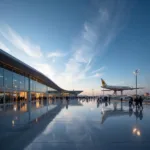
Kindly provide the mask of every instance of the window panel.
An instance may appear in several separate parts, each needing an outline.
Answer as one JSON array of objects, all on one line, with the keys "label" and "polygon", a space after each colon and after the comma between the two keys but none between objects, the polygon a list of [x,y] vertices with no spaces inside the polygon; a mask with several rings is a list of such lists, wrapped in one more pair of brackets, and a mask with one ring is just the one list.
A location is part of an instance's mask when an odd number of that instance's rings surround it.
[{"label": "window panel", "polygon": [[4,84],[6,88],[12,88],[12,72],[8,70],[4,69]]},{"label": "window panel", "polygon": [[28,90],[29,88],[29,78],[25,77],[25,90]]},{"label": "window panel", "polygon": [[19,83],[20,79],[18,78],[20,78],[19,74],[18,74],[14,72],[13,73],[13,88],[15,89],[19,89]]},{"label": "window panel", "polygon": [[20,82],[19,83],[20,89],[24,89],[24,76],[20,75]]}]

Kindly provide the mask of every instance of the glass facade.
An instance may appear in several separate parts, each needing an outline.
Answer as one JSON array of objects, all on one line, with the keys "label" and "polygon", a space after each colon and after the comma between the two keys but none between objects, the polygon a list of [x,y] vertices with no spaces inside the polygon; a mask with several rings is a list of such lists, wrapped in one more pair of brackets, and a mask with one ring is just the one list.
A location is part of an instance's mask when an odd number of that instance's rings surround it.
[{"label": "glass facade", "polygon": [[[28,92],[31,92],[31,99],[32,101],[39,100],[39,102],[36,104],[40,103],[44,103],[40,101],[42,100],[45,99],[46,96],[43,95],[45,95],[49,92],[47,91],[56,91],[56,90],[41,83],[35,80],[30,78],[30,82],[28,77],[21,74],[14,72],[16,71],[9,70],[1,66],[0,67],[0,105],[3,104],[7,105],[11,105],[13,102],[15,105],[19,102],[22,102],[27,101],[28,97],[27,99]],[[29,85],[30,83],[30,86]],[[29,89],[30,88],[30,91]]]},{"label": "glass facade", "polygon": [[3,74],[3,68],[0,68],[0,86],[3,87],[3,82],[4,84],[3,80],[4,82],[4,75],[3,77],[4,72]]},{"label": "glass facade", "polygon": [[27,90],[28,92],[29,88],[29,78],[27,77],[25,77],[25,90]]},{"label": "glass facade", "polygon": [[4,69],[4,84],[5,88],[12,88],[13,82],[12,83],[13,79],[12,76],[12,72],[8,70]]}]

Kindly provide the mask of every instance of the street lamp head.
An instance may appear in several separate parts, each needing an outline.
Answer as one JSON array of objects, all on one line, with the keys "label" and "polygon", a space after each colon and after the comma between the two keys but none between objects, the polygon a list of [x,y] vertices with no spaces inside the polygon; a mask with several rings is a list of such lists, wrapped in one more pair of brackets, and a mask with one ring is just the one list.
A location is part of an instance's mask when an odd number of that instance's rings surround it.
[{"label": "street lamp head", "polygon": [[137,75],[140,71],[140,69],[136,69],[133,73],[135,75]]}]

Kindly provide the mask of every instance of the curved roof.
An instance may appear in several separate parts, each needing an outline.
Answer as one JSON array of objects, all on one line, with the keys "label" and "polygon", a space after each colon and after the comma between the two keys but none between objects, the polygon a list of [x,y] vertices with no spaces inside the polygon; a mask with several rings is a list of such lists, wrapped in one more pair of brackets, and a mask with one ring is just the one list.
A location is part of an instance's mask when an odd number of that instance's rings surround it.
[{"label": "curved roof", "polygon": [[[0,62],[4,65],[8,67],[23,73],[24,75],[29,77],[30,76],[34,78],[39,79],[42,83],[55,89],[61,92],[70,92],[72,93],[73,91],[71,91],[65,90],[60,87],[56,84],[50,79],[40,72],[23,62],[18,59],[7,53],[1,49],[0,50]],[[78,94],[82,92],[83,91],[74,91],[75,92],[73,93],[78,93]]]}]

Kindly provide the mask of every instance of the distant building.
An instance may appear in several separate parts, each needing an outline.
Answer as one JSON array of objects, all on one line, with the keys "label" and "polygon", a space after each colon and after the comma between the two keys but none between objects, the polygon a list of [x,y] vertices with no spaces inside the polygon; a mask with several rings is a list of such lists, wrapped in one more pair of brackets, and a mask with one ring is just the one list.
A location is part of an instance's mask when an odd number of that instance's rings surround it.
[{"label": "distant building", "polygon": [[150,96],[150,93],[144,93],[144,96]]}]

